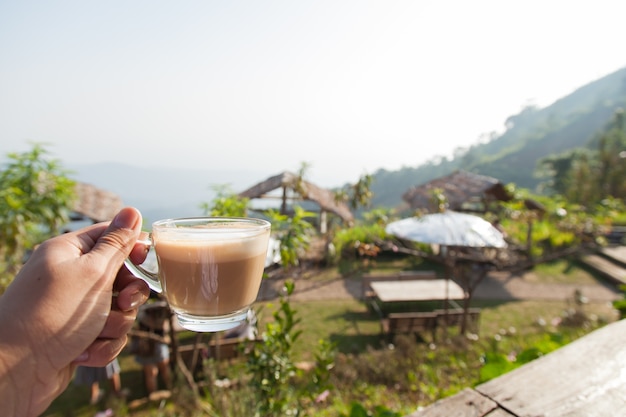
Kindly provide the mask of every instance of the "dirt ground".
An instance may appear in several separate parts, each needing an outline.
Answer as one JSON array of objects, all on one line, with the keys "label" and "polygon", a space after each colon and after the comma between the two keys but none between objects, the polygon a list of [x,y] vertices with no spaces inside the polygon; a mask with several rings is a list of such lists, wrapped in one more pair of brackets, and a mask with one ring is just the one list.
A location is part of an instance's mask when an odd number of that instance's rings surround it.
[{"label": "dirt ground", "polygon": [[[477,287],[473,296],[474,299],[521,300],[564,300],[572,298],[577,289],[591,302],[610,302],[622,298],[622,293],[614,286],[600,282],[593,284],[580,285],[570,284],[556,284],[538,283],[532,279],[532,271],[518,274],[506,272],[491,272]],[[295,301],[338,300],[350,298],[359,299],[361,295],[361,282],[359,278],[338,278],[333,280],[322,282],[304,279],[296,281],[296,287],[291,299]],[[270,300],[276,298],[279,291],[282,287],[283,281],[279,279],[267,279],[263,281],[258,300]]]}]

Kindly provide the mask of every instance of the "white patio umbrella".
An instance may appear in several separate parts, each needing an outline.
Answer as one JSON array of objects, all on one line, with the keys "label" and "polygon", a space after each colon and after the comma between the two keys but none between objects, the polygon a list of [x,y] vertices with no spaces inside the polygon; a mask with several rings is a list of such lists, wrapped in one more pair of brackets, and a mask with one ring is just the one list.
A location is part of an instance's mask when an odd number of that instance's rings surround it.
[{"label": "white patio umbrella", "polygon": [[442,246],[483,247],[503,248],[507,246],[503,234],[489,222],[477,216],[453,211],[448,211],[441,213],[428,214],[421,217],[414,217],[402,219],[388,224],[386,228],[386,232],[399,238],[412,241],[431,244],[437,244]]},{"label": "white patio umbrella", "polygon": [[[437,244],[443,247],[453,246],[458,247],[489,248],[505,248],[507,244],[502,233],[489,222],[478,216],[451,211],[440,213],[428,214],[421,217],[412,217],[389,223],[386,228],[386,232],[401,239],[430,244]],[[446,287],[446,315],[448,310],[448,291]],[[466,299],[465,308],[466,315],[469,307],[469,299]],[[446,280],[448,280],[448,269],[450,265],[446,261]],[[464,319],[463,330],[465,329],[465,317]]]}]

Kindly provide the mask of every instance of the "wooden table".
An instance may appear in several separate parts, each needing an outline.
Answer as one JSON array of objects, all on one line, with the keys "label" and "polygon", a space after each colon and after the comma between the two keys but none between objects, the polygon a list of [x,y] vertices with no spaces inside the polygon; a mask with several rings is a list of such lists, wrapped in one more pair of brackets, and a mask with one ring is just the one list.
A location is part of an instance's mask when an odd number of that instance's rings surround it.
[{"label": "wooden table", "polygon": [[464,299],[464,291],[458,284],[451,280],[441,279],[434,279],[430,280],[387,281],[373,281],[370,286],[378,299],[382,302],[424,301],[434,301],[457,300]]}]

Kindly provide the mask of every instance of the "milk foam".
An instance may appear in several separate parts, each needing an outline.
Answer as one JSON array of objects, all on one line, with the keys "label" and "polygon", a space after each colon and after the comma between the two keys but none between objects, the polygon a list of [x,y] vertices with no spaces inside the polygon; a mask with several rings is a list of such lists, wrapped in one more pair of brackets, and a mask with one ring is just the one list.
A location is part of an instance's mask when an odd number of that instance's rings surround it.
[{"label": "milk foam", "polygon": [[262,238],[270,232],[268,230],[260,234],[256,230],[251,237],[251,230],[242,234],[238,232],[234,233],[196,234],[178,233],[174,234],[166,233],[155,235],[155,249],[158,255],[174,260],[187,261],[199,259],[209,256],[221,262],[227,262],[256,256],[266,253],[267,249],[266,244],[267,239]]}]

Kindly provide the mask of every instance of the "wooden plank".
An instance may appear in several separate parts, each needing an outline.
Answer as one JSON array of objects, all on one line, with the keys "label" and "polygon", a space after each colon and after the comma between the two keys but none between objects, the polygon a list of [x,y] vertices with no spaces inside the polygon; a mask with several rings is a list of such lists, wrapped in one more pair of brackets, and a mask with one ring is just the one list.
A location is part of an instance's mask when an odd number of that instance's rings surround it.
[{"label": "wooden plank", "polygon": [[442,399],[423,409],[404,417],[499,417],[508,417],[512,415],[502,411],[506,414],[493,414],[497,409],[497,404],[493,401],[477,392],[471,389],[467,388],[456,395]]},{"label": "wooden plank", "polygon": [[437,315],[438,326],[439,324],[443,327],[457,326],[461,326],[465,318],[467,327],[467,328],[478,333],[481,310],[480,308],[469,308],[467,312],[463,309],[448,309],[450,310],[441,309],[433,310]]},{"label": "wooden plank", "polygon": [[371,286],[379,300],[383,302],[418,301],[429,301],[458,300],[464,298],[464,291],[458,284],[451,280],[441,279],[435,279],[433,280],[386,281],[376,281],[371,283]]},{"label": "wooden plank", "polygon": [[366,300],[376,296],[371,287],[371,283],[377,281],[395,281],[418,280],[429,280],[438,278],[435,271],[423,271],[402,271],[388,275],[364,275],[361,277],[362,289],[362,298]]},{"label": "wooden plank", "polygon": [[580,261],[601,273],[608,279],[619,285],[626,284],[626,269],[601,256],[592,254],[581,256]]},{"label": "wooden plank", "polygon": [[436,341],[437,319],[437,314],[428,312],[407,312],[405,313],[394,313],[390,314],[385,318],[381,319],[381,329],[383,334],[389,342],[393,342],[393,337],[398,334],[413,334],[425,332],[430,332],[432,340]]},{"label": "wooden plank", "polygon": [[600,248],[600,253],[604,256],[611,260],[615,261],[623,267],[626,266],[626,246],[611,246],[607,247]]},{"label": "wooden plank", "polygon": [[389,314],[387,318],[385,319],[387,323],[387,333],[413,333],[428,330],[433,330],[437,325],[437,314],[431,313],[396,313],[394,314]]},{"label": "wooden plank", "polygon": [[485,417],[517,417],[504,410],[500,408],[496,409],[487,414]]},{"label": "wooden plank", "polygon": [[520,417],[548,416],[553,417],[583,417],[624,415],[626,408],[626,333],[626,320],[622,320],[606,326],[592,333],[524,366],[476,387],[477,391],[495,401],[503,408]]}]

